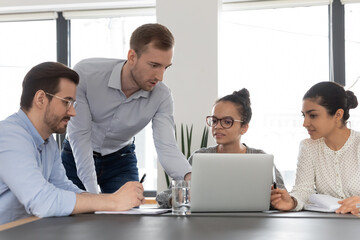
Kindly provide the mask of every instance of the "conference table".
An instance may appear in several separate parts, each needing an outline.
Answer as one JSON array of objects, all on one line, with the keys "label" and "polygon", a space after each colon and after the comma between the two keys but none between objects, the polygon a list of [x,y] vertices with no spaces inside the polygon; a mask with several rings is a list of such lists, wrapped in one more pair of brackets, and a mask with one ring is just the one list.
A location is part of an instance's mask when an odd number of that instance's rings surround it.
[{"label": "conference table", "polygon": [[116,239],[133,240],[137,239],[152,240],[183,240],[188,239],[203,240],[252,239],[328,239],[342,239],[347,240],[360,238],[360,218],[349,214],[341,215],[333,213],[304,212],[285,212],[270,211],[264,212],[220,213],[193,213],[187,216],[176,216],[169,213],[154,215],[130,215],[108,214],[82,214],[66,217],[53,217],[40,219],[1,231],[0,230],[0,240],[14,239],[59,240],[71,239],[82,240]]}]

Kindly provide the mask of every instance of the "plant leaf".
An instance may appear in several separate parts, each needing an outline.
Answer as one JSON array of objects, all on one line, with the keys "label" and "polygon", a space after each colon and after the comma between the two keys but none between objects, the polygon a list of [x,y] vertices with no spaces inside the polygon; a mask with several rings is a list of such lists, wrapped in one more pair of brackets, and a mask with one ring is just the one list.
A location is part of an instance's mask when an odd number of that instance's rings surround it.
[{"label": "plant leaf", "polygon": [[186,157],[189,158],[191,154],[191,148],[192,138],[193,126],[192,124],[189,132],[189,130],[187,125],[186,124],[187,140],[187,152]]},{"label": "plant leaf", "polygon": [[184,131],[183,124],[181,124],[181,150],[182,152],[186,157],[185,152],[185,146]]},{"label": "plant leaf", "polygon": [[168,174],[164,171],[166,181],[168,189],[169,188],[172,186],[170,186],[170,182]]},{"label": "plant leaf", "polygon": [[209,129],[206,125],[203,130],[201,145],[200,147],[203,148],[203,147],[207,147],[208,141],[208,139]]}]

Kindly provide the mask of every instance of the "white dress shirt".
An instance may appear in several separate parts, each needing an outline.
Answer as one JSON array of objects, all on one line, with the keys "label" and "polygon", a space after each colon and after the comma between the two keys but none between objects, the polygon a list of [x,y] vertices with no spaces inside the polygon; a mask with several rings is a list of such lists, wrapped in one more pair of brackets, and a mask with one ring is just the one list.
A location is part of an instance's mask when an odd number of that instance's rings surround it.
[{"label": "white dress shirt", "polygon": [[127,98],[121,89],[121,71],[126,61],[117,59],[92,58],[83,60],[73,68],[80,76],[80,81],[77,91],[77,104],[76,109],[77,115],[70,120],[68,127],[68,136],[73,152],[77,168],[78,175],[88,192],[98,193],[96,175],[93,157],[93,151],[106,155],[115,152],[132,143],[134,136],[152,120],[153,136],[159,160],[165,170],[172,178],[177,179],[183,178],[186,173],[191,172],[191,167],[184,156],[178,148],[175,139],[174,131],[175,127],[173,115],[173,99],[170,90],[164,83],[159,82],[151,92],[139,90]]},{"label": "white dress shirt", "polygon": [[326,144],[323,138],[317,140],[307,139],[303,140],[300,145],[295,185],[291,193],[297,200],[298,204],[294,211],[303,210],[304,204],[308,203],[309,196],[314,193],[330,195],[336,198],[343,199],[353,196],[360,196],[360,133],[352,130],[351,133],[347,141],[341,149],[337,151],[331,150]]}]

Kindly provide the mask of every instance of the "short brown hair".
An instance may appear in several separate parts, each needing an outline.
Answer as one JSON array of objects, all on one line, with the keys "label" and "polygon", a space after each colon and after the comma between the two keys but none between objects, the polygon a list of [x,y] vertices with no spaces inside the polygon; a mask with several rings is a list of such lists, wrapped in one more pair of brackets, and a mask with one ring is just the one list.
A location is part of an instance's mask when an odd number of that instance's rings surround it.
[{"label": "short brown hair", "polygon": [[24,78],[22,85],[22,92],[20,106],[24,110],[28,111],[32,106],[32,102],[35,95],[38,90],[43,90],[51,94],[56,94],[59,90],[59,86],[60,78],[68,78],[78,86],[79,80],[79,75],[74,71],[69,68],[63,64],[56,62],[45,62],[35,66],[28,72]]},{"label": "short brown hair", "polygon": [[161,50],[168,50],[174,47],[174,38],[172,34],[168,28],[160,24],[155,23],[153,24],[145,24],[137,28],[132,34],[130,40],[130,48],[134,50],[139,57],[146,49],[148,44],[152,42],[154,43],[154,47]]}]

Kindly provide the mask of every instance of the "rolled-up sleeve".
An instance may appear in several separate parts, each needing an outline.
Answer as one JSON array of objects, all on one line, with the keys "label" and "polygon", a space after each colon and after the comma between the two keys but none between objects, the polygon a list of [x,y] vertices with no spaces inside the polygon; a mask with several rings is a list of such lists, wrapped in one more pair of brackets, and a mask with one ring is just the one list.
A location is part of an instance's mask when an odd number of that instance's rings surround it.
[{"label": "rolled-up sleeve", "polygon": [[75,206],[76,200],[76,194],[73,192],[60,189],[56,188],[50,184],[49,186],[44,186],[44,188],[38,192],[32,199],[27,199],[21,196],[23,200],[22,202],[24,205],[27,212],[36,216],[41,217],[62,216],[66,216],[70,215],[73,211]]}]

